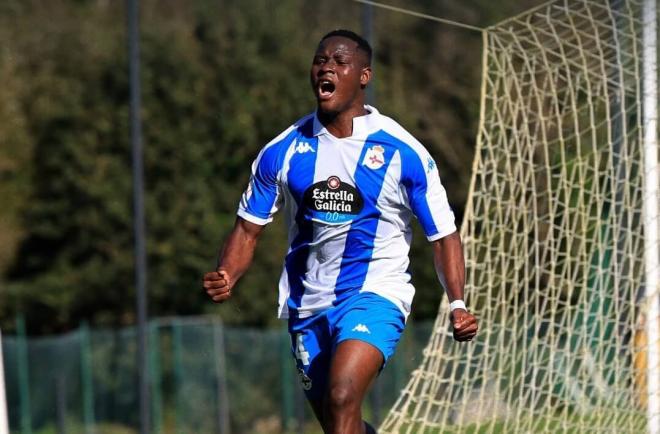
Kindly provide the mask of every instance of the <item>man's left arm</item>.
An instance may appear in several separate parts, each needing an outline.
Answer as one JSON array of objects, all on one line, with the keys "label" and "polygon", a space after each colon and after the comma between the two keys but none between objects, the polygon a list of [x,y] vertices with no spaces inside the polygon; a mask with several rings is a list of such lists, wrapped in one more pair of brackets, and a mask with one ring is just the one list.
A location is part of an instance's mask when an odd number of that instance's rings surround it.
[{"label": "man's left arm", "polygon": [[[434,264],[437,275],[447,294],[450,303],[455,302],[454,306],[464,301],[465,269],[464,259],[459,232],[455,232],[432,242],[434,255]],[[451,317],[453,328],[454,339],[458,341],[469,341],[473,339],[477,332],[478,326],[475,316],[462,307],[452,308]]]}]

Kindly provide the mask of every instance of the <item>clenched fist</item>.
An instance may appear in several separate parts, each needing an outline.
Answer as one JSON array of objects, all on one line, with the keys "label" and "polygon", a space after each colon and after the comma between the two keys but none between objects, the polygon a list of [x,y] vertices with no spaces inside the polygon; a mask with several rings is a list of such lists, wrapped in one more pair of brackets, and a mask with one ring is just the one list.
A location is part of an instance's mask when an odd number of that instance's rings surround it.
[{"label": "clenched fist", "polygon": [[453,329],[453,335],[455,340],[460,342],[473,340],[478,330],[478,325],[475,316],[463,309],[458,308],[451,313],[451,318]]},{"label": "clenched fist", "polygon": [[234,284],[225,270],[219,269],[217,271],[206,273],[203,279],[203,286],[206,292],[215,303],[222,303],[232,296],[231,290]]}]

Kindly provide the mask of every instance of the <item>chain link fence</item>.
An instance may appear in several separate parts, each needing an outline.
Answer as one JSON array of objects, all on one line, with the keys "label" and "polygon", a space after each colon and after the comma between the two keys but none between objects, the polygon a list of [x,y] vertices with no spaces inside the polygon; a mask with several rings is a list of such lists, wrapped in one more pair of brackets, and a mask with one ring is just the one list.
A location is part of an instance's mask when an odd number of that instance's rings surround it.
[{"label": "chain link fence", "polygon": [[[152,433],[315,433],[320,431],[300,388],[286,329],[255,329],[226,327],[215,317],[182,317],[152,320],[149,327],[149,349],[152,419]],[[135,328],[91,329],[85,325],[65,335],[33,338],[26,337],[23,324],[19,319],[16,335],[3,337],[3,348],[10,427],[12,433],[58,434],[71,433],[97,434],[112,433],[136,433],[139,423]],[[411,324],[407,327],[396,353],[378,379],[365,403],[365,417],[377,424],[393,403],[411,372],[419,364],[423,347],[431,331],[432,323]]]}]

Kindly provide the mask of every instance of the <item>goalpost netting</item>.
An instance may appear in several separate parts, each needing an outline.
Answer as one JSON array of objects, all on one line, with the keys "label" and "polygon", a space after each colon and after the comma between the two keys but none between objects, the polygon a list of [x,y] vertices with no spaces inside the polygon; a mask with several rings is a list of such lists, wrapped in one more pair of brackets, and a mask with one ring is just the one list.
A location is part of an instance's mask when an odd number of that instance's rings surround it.
[{"label": "goalpost netting", "polygon": [[477,340],[465,345],[452,341],[446,304],[441,308],[421,363],[378,432],[393,433],[515,432],[638,433],[646,431],[647,364],[648,342],[644,324],[646,311],[644,249],[659,247],[644,245],[643,193],[642,30],[642,0],[568,0],[551,2],[485,30],[481,116],[471,189],[462,231],[466,257],[468,305],[475,311],[481,324]]}]

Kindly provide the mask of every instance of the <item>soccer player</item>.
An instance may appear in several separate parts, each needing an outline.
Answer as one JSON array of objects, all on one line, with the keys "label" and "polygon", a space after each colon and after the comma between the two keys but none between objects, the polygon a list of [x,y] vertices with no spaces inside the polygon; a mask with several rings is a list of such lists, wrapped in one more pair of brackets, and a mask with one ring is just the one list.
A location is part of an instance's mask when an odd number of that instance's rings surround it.
[{"label": "soccer player", "polygon": [[340,434],[375,433],[375,429],[361,419],[361,404],[366,392],[395,349],[410,311],[414,291],[407,268],[413,215],[417,218],[433,248],[435,269],[449,297],[454,338],[458,341],[470,341],[477,333],[477,321],[463,303],[464,262],[461,244],[435,162],[426,149],[396,122],[365,103],[365,89],[372,75],[370,46],[363,38],[348,30],[335,30],[322,38],[314,55],[310,73],[311,86],[317,101],[317,110],[296,122],[264,147],[252,165],[252,176],[239,204],[237,221],[221,252],[217,270],[204,275],[203,287],[214,302],[222,302],[231,297],[233,287],[250,265],[259,235],[278,210],[283,209],[288,223],[290,245],[279,284],[279,318],[288,318],[292,349],[306,395],[325,433]]}]

